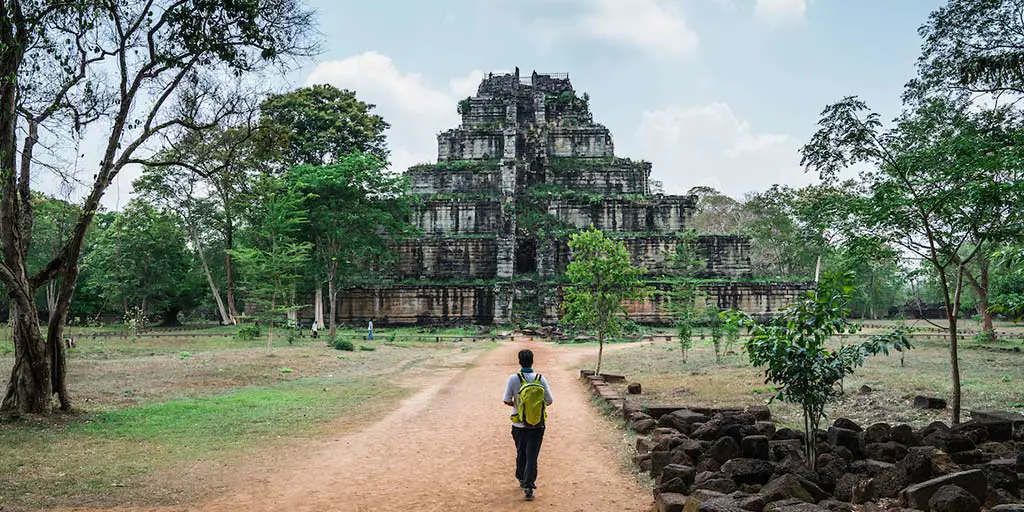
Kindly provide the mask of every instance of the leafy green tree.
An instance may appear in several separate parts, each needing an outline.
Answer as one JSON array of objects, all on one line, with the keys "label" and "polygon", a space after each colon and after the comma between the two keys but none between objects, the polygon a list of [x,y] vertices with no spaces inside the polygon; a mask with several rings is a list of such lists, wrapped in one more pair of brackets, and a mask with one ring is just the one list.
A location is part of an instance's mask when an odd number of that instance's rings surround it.
[{"label": "leafy green tree", "polygon": [[301,278],[300,270],[307,263],[312,244],[301,240],[301,232],[309,221],[308,214],[302,207],[302,198],[295,194],[276,178],[268,178],[261,186],[261,195],[253,214],[253,225],[249,233],[250,243],[247,247],[231,250],[244,271],[245,287],[249,296],[257,305],[262,307],[268,330],[267,346],[268,352],[272,349],[274,336],[274,321],[279,313],[286,313],[295,309],[291,292],[295,283]]},{"label": "leafy green tree", "polygon": [[795,213],[797,192],[788,186],[773,185],[770,189],[749,196],[743,204],[746,219],[743,224],[743,233],[751,238],[751,264],[753,275],[780,279],[805,281],[810,280],[815,273],[815,263],[822,250],[822,243],[819,237],[810,236],[814,233],[801,224]]},{"label": "leafy green tree", "polygon": [[[316,53],[309,39],[312,14],[297,0],[226,2],[215,0],[155,0],[144,2],[45,2],[37,0],[6,0],[0,10],[0,118],[0,274],[12,303],[12,334],[16,355],[0,414],[50,413],[55,394],[62,410],[72,409],[67,386],[63,331],[74,293],[85,237],[109,186],[126,165],[145,162],[148,151],[165,135],[214,126],[248,100],[248,94],[236,94],[239,83],[224,83],[227,77],[239,77],[293,57]],[[102,155],[85,187],[80,211],[61,247],[61,252],[39,271],[31,274],[27,267],[34,215],[30,186],[45,169],[37,163],[49,156],[39,145],[41,131],[80,138],[86,130],[102,138],[97,151]],[[60,281],[44,339],[34,298],[36,291],[53,279]]]},{"label": "leafy green tree", "polygon": [[312,240],[314,261],[318,271],[325,275],[328,286],[329,314],[329,338],[336,335],[336,315],[338,285],[347,277],[352,277],[365,270],[375,268],[379,262],[392,254],[391,245],[393,238],[407,232],[411,227],[406,221],[409,211],[406,180],[402,176],[386,172],[383,160],[368,154],[343,155],[336,164],[323,166],[296,166],[287,172],[285,179],[291,189],[301,197],[310,221],[306,226],[307,239]]},{"label": "leafy green tree", "polygon": [[899,118],[892,129],[884,130],[877,114],[869,111],[863,102],[852,96],[824,109],[818,130],[803,150],[803,164],[819,172],[823,180],[834,182],[839,171],[859,162],[872,167],[860,174],[860,199],[848,202],[848,212],[862,224],[864,234],[899,246],[928,262],[937,274],[948,321],[951,366],[953,423],[960,421],[961,398],[957,323],[960,316],[965,273],[982,250],[1009,238],[1019,237],[1024,227],[1024,212],[1017,205],[1024,203],[1024,126],[1019,112],[1006,108],[978,112],[967,105],[940,99],[927,99]]},{"label": "leafy green tree", "polygon": [[[135,191],[169,212],[175,212],[186,226],[200,262],[223,325],[237,322],[236,278],[232,253],[240,220],[248,206],[247,201],[254,197],[249,189],[258,174],[264,158],[272,152],[267,141],[259,137],[243,118],[237,125],[218,126],[208,130],[183,133],[168,147],[161,151],[144,167],[142,176],[133,183]],[[211,258],[207,258],[207,247],[223,245],[223,278],[224,298],[213,272]],[[220,234],[217,239],[212,238],[213,233]]]},{"label": "leafy green tree", "polygon": [[132,306],[136,306],[142,315],[161,315],[163,325],[178,325],[178,313],[195,303],[195,289],[191,278],[191,255],[187,252],[185,235],[176,218],[159,212],[149,203],[133,200],[119,213],[111,214],[112,220],[97,231],[91,250],[81,263],[91,280],[84,285],[104,298],[107,303],[122,303],[121,314],[128,314]]},{"label": "leafy green tree", "polygon": [[828,275],[819,285],[800,300],[792,304],[766,323],[759,322],[743,312],[735,311],[729,314],[729,322],[746,327],[749,331],[749,338],[745,346],[751,362],[755,367],[765,367],[765,383],[774,382],[779,392],[772,398],[801,405],[804,422],[804,447],[807,461],[815,470],[817,463],[817,434],[828,404],[842,394],[841,381],[864,363],[866,356],[882,353],[888,354],[890,347],[900,351],[911,349],[909,341],[901,331],[875,336],[858,345],[842,345],[834,350],[827,345],[836,336],[856,333],[857,325],[850,322],[848,305],[853,288],[849,283],[851,276]]},{"label": "leafy green tree", "polygon": [[641,299],[649,293],[640,278],[644,271],[633,265],[628,251],[622,242],[606,237],[603,232],[592,227],[572,235],[569,244],[572,256],[566,272],[570,284],[567,288],[563,303],[565,311],[564,322],[578,329],[597,331],[599,345],[599,352],[596,373],[600,374],[605,338],[620,334],[626,321],[624,301]]},{"label": "leafy green tree", "polygon": [[[339,163],[349,155],[362,154],[373,156],[385,166],[389,155],[384,132],[390,127],[382,117],[373,113],[375,106],[360,101],[352,90],[341,90],[329,85],[314,85],[283,94],[271,96],[260,107],[259,145],[268,156],[271,170],[280,176],[296,165],[325,166]],[[316,260],[312,272],[317,276],[315,321],[323,323],[322,285],[327,281],[328,289],[334,280],[327,276],[330,258],[335,258],[334,265],[342,265],[348,256],[321,254]],[[350,266],[358,263],[352,259]],[[307,236],[307,241],[315,241]]]},{"label": "leafy green tree", "polygon": [[862,317],[876,319],[884,316],[902,294],[906,283],[906,273],[899,266],[899,253],[887,245],[884,241],[874,237],[853,235],[840,242],[826,266],[829,271],[836,273],[851,273],[854,277],[855,292],[851,300],[851,309]]},{"label": "leafy green tree", "polygon": [[[33,207],[34,216],[32,240],[27,257],[27,264],[30,272],[38,272],[50,261],[57,256],[62,248],[62,244],[72,227],[72,224],[80,213],[74,205],[66,201],[38,193],[33,193],[35,203]],[[55,279],[45,284],[46,308],[48,312],[55,311],[59,281]]]},{"label": "leafy green tree", "polygon": [[389,154],[384,133],[390,126],[381,116],[371,113],[375,106],[358,100],[354,91],[338,89],[330,85],[324,84],[302,88],[288,93],[273,95],[261,104],[261,128],[264,137],[273,137],[280,140],[278,160],[285,168],[297,165],[323,166],[339,162],[344,156],[355,153],[366,153],[386,162]]}]

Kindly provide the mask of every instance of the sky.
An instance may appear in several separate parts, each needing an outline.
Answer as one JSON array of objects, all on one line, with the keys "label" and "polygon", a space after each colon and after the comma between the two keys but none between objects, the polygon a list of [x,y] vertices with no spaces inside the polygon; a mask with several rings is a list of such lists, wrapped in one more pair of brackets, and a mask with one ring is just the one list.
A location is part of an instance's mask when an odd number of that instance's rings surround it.
[{"label": "sky", "polygon": [[[424,0],[308,0],[317,13],[325,52],[288,76],[276,77],[285,89],[323,83],[354,90],[392,125],[388,135],[394,169],[436,160],[436,133],[458,126],[457,101],[474,93],[485,72],[513,70],[568,73],[577,92],[589,92],[594,119],[611,129],[617,156],[652,161],[652,179],[663,181],[666,193],[684,193],[694,186],[709,185],[736,198],[777,183],[800,187],[815,180],[799,166],[799,148],[810,139],[822,108],[848,95],[858,95],[887,120],[898,115],[903,85],[912,77],[921,42],[916,30],[941,0]],[[127,170],[108,194],[107,207],[116,192],[121,205],[138,170]]]}]

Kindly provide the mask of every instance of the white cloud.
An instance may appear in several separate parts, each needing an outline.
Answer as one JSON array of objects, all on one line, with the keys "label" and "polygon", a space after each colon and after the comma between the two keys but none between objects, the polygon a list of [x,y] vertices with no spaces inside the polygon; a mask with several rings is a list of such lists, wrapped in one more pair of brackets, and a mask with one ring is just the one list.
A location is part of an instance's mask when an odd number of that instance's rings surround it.
[{"label": "white cloud", "polygon": [[580,15],[572,17],[567,21],[534,23],[545,39],[556,39],[581,36],[633,47],[665,56],[676,57],[691,54],[699,45],[699,38],[677,6],[668,0],[568,0],[569,3],[577,3],[585,10]]},{"label": "white cloud", "polygon": [[419,73],[400,71],[390,57],[374,51],[369,51],[340,60],[323,62],[317,65],[306,80],[306,85],[327,83],[337,87],[354,90],[360,100],[377,105],[376,112],[392,125],[387,138],[391,151],[392,169],[403,171],[413,164],[437,160],[437,133],[457,126],[460,121],[456,110],[459,99],[474,94],[485,72],[475,70],[465,76],[452,78],[446,86],[434,86]]},{"label": "white cloud", "polygon": [[801,143],[794,137],[784,134],[758,133],[745,121],[738,118],[728,104],[715,102],[704,106],[686,107],[670,107],[660,110],[643,112],[636,139],[637,147],[626,152],[653,162],[652,179],[661,180],[664,184],[666,193],[680,194],[697,185],[711,186],[731,196],[739,198],[746,192],[763,190],[777,183],[800,186],[814,182],[816,177],[805,173],[799,165],[799,150]]},{"label": "white cloud", "polygon": [[755,17],[760,20],[769,24],[775,25],[779,25],[804,22],[808,3],[808,0],[756,0],[754,11]]}]

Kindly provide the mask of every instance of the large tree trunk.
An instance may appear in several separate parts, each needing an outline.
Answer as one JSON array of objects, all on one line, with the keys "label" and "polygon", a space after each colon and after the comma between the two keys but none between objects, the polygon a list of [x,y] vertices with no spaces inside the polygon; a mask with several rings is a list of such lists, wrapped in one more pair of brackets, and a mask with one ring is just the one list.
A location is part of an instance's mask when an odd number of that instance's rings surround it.
[{"label": "large tree trunk", "polygon": [[214,280],[205,256],[205,253],[203,249],[194,226],[190,226],[190,230],[199,260],[213,297],[216,303],[221,320],[221,325],[227,325],[231,323],[231,318],[226,309],[218,288]]},{"label": "large tree trunk", "polygon": [[322,285],[318,283],[315,292],[314,323],[317,327],[319,331],[324,328],[324,317],[323,292]]},{"label": "large tree trunk", "polygon": [[[235,289],[231,251],[233,248],[233,225],[230,219],[230,213],[225,210],[226,223],[225,228],[225,244],[226,248],[225,253],[226,291],[226,297],[228,312],[232,324],[237,324],[238,311],[236,310]],[[224,208],[227,209],[227,203]]]},{"label": "large tree trunk", "polygon": [[330,267],[328,269],[328,289],[329,311],[328,326],[329,330],[328,337],[329,340],[334,339],[336,334],[337,302],[337,287],[335,282],[336,272],[334,268]]},{"label": "large tree trunk", "polygon": [[952,416],[951,421],[954,425],[960,423],[961,401],[961,386],[958,356],[958,316],[960,312],[959,304],[960,304],[965,269],[963,264],[958,264],[957,277],[954,290],[950,290],[948,281],[944,269],[939,271],[940,286],[943,292],[949,329],[948,333],[950,346],[950,355],[952,386]]},{"label": "large tree trunk", "polygon": [[[50,412],[53,384],[47,347],[40,333],[38,313],[34,300],[35,290],[31,284],[27,270],[26,261],[31,235],[32,209],[27,166],[23,167],[20,178],[16,168],[17,82],[13,77],[18,76],[28,42],[28,31],[19,2],[1,2],[0,9],[0,74],[4,79],[0,80],[0,188],[0,249],[2,253],[0,264],[0,278],[6,286],[11,308],[11,335],[14,343],[15,361],[4,397],[0,405],[0,415]],[[22,157],[22,164],[31,156],[31,147],[35,142],[35,136],[30,131]],[[30,122],[30,130],[36,125]]]},{"label": "large tree trunk", "polygon": [[40,333],[37,313],[29,298],[23,294],[12,290],[10,295],[15,296],[11,306],[12,337],[15,349],[15,360],[4,398],[0,406],[0,414],[7,416],[17,416],[24,413],[47,413],[51,410],[52,378],[46,345]]}]

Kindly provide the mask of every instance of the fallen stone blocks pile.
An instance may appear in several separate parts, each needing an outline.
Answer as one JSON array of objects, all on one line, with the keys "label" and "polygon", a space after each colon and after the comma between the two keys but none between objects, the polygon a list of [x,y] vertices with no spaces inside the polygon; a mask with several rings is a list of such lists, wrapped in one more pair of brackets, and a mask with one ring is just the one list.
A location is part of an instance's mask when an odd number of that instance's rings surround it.
[{"label": "fallen stone blocks pile", "polygon": [[916,510],[931,512],[977,512],[983,510],[1023,512],[1024,433],[1013,417],[979,413],[970,422],[951,427],[939,421],[921,429],[881,423],[864,428],[842,417],[817,435],[818,469],[813,471],[804,459],[803,433],[786,428],[777,429],[767,408],[723,409],[636,406],[624,401],[621,409],[626,422],[637,434],[635,463],[654,478],[658,512],[780,512]]}]

